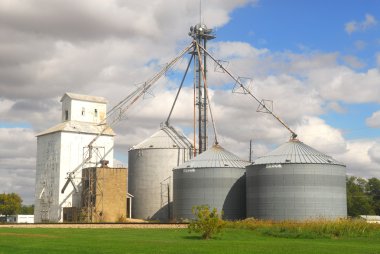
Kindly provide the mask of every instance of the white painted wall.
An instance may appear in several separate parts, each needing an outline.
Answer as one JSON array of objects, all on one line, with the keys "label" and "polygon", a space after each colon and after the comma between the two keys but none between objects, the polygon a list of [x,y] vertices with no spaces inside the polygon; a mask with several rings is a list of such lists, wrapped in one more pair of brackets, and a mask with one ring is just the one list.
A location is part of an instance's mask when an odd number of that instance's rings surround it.
[{"label": "white painted wall", "polygon": [[[100,123],[106,116],[107,105],[104,103],[85,101],[78,100],[74,100],[66,96],[62,101],[62,121],[78,121],[85,122]],[[68,111],[68,119],[66,119],[66,115],[65,111]]]},{"label": "white painted wall", "polygon": [[[84,159],[84,150],[96,135],[92,133],[83,133],[83,130],[93,130],[93,128],[88,128],[89,123],[93,123],[94,127],[106,117],[106,102],[76,100],[64,95],[62,102],[62,122],[76,121],[76,125],[83,121],[83,128],[79,128],[81,132],[57,130],[37,137],[37,152],[35,194],[35,214],[34,219],[36,223],[44,221],[55,222],[62,222],[63,218],[63,207],[78,207],[80,204],[80,193],[75,193],[73,186],[70,183],[62,195],[61,191],[66,181],[67,173],[79,168],[75,175],[76,177],[75,182],[80,189],[81,175],[81,165]],[[95,151],[99,150],[102,158],[98,157],[94,154],[92,158],[91,163],[84,166],[96,166],[96,163],[103,159],[110,161],[108,166],[113,167],[113,158],[114,136],[101,135],[93,145]],[[68,118],[66,121],[66,109],[68,112]],[[98,146],[103,148],[96,149]],[[95,108],[97,113],[95,115]]]},{"label": "white painted wall", "polygon": [[34,215],[17,215],[16,219],[17,221],[17,223],[34,223]]},{"label": "white painted wall", "polygon": [[[84,157],[84,149],[96,135],[92,134],[87,134],[71,132],[57,132],[37,137],[37,157],[35,205],[35,221],[40,222],[47,220],[53,222],[62,222],[63,216],[63,207],[78,207],[80,204],[80,193],[75,193],[73,186],[70,183],[62,195],[61,190],[66,182],[67,173],[79,168],[75,175],[76,177],[75,182],[80,188],[81,176],[81,167]],[[103,147],[98,149],[102,158],[98,157],[94,154],[90,164],[86,166],[95,166],[97,162],[104,159],[109,161],[109,166],[113,167],[113,156],[114,136],[102,136],[97,139],[93,146],[95,151],[97,147]]]},{"label": "white painted wall", "polygon": [[[82,164],[84,157],[84,153],[88,152],[88,149],[84,149],[91,141],[96,136],[92,134],[81,134],[64,132],[66,133],[62,133],[60,170],[59,183],[59,190],[62,189],[66,181],[67,173],[77,169]],[[93,159],[91,161],[92,163],[85,165],[85,167],[96,166],[96,162],[104,159],[109,161],[109,166],[113,167],[113,156],[114,136],[100,136],[93,145],[94,149]],[[63,207],[78,207],[80,204],[80,193],[75,193],[73,186],[70,184],[66,189],[64,194],[59,195],[57,214],[59,221],[62,221],[62,215]],[[76,179],[75,180],[77,186],[80,185],[82,171],[78,170],[75,175]],[[97,147],[101,147],[98,149],[103,158],[96,158],[95,152]]]},{"label": "white painted wall", "polygon": [[37,147],[36,170],[35,195],[35,210],[34,208],[35,222],[50,221],[52,207],[58,205],[59,192],[58,188],[59,184],[59,180],[61,147],[61,132],[56,132],[50,134],[37,137]]}]

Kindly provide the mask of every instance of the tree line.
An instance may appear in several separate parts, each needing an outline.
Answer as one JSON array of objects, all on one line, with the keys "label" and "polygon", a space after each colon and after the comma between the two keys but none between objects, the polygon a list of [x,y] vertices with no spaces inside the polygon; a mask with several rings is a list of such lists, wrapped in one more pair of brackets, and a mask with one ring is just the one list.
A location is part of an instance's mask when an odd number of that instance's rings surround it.
[{"label": "tree line", "polygon": [[376,178],[365,179],[353,176],[346,177],[347,197],[347,205],[348,215],[352,217],[356,217],[360,215],[380,215],[380,180]]}]

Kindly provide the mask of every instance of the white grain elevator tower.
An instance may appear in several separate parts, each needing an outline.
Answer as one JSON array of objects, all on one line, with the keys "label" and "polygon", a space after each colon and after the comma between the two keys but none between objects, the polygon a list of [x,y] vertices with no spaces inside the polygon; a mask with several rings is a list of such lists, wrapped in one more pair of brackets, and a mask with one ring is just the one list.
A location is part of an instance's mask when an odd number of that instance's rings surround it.
[{"label": "white grain elevator tower", "polygon": [[[63,218],[63,207],[79,207],[81,202],[80,198],[81,180],[82,173],[80,168],[95,167],[99,165],[101,160],[105,160],[109,161],[109,166],[112,167],[113,161],[114,133],[110,127],[100,136],[92,146],[92,154],[91,159],[87,163],[83,165],[84,158],[87,158],[89,153],[88,144],[104,129],[104,125],[99,124],[106,118],[107,106],[107,101],[102,97],[89,96],[70,93],[65,93],[61,99],[62,105],[62,122],[51,128],[37,135],[37,151],[36,172],[35,195],[35,222],[62,222]],[[78,168],[73,180],[76,189],[72,184],[68,185],[64,193],[60,192],[66,181],[67,174]]]}]

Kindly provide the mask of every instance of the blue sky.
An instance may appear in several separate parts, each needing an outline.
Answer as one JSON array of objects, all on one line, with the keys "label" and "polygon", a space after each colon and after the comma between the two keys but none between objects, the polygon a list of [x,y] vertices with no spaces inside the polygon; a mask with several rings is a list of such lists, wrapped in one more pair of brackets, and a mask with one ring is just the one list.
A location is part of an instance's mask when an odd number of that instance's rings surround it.
[{"label": "blue sky", "polygon": [[[380,49],[379,35],[380,31],[380,26],[372,27],[368,30],[350,34],[345,33],[345,24],[353,20],[361,22],[366,14],[377,14],[376,10],[380,10],[380,1],[356,1],[352,0],[346,1],[341,0],[333,1],[305,1],[299,0],[281,1],[269,0],[260,2],[256,5],[243,8],[239,8],[232,12],[231,18],[231,22],[218,31],[218,39],[223,40],[233,40],[237,38],[257,46],[263,47],[267,47],[275,51],[285,51],[290,50],[295,52],[314,51],[337,52],[344,54],[354,54],[358,56],[370,66],[377,64],[373,52]],[[359,41],[363,41],[366,45],[364,49],[358,49],[354,44]]]},{"label": "blue sky", "polygon": [[[307,53],[338,53],[342,57],[346,55],[352,55],[362,62],[364,66],[355,68],[363,73],[370,68],[374,68],[378,66],[376,55],[380,50],[380,25],[375,25],[349,34],[345,29],[345,25],[351,21],[359,23],[364,22],[366,15],[377,14],[380,9],[380,1],[305,1],[299,0],[281,1],[269,0],[261,1],[256,5],[235,9],[231,14],[231,21],[217,31],[217,40],[226,41],[234,40],[245,41],[258,48],[267,48],[273,51],[283,52],[290,51],[300,54]],[[320,116],[329,124],[342,130],[344,135],[348,139],[373,138],[380,138],[380,130],[368,127],[365,122],[366,118],[370,117],[373,112],[380,110],[380,103],[349,103],[341,102],[346,111],[340,113],[331,111]]]}]

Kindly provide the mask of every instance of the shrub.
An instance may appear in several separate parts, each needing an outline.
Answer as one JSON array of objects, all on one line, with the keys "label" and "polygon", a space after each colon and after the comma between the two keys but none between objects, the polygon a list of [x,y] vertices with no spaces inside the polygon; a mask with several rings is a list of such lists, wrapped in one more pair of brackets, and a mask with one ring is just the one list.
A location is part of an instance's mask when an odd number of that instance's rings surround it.
[{"label": "shrub", "polygon": [[202,205],[200,206],[196,206],[192,208],[192,212],[195,216],[195,219],[191,221],[188,227],[190,233],[192,232],[201,233],[202,239],[210,239],[212,236],[221,232],[225,225],[225,222],[221,218],[221,213],[220,215],[215,207],[211,211],[208,205]]}]

